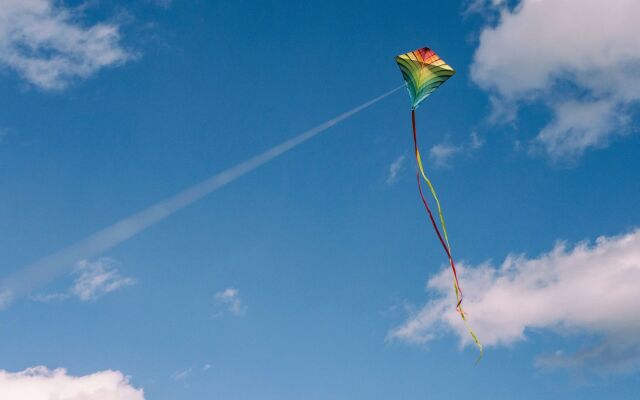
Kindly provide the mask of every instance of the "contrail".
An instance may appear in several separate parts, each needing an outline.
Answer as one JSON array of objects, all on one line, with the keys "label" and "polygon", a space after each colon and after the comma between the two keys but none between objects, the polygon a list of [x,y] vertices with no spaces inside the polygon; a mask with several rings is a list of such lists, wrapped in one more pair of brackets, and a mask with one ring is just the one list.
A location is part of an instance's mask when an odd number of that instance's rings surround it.
[{"label": "contrail", "polygon": [[38,260],[20,269],[12,275],[0,282],[0,308],[6,307],[14,298],[27,294],[43,285],[72,268],[76,262],[82,259],[94,257],[108,250],[209,194],[279,156],[390,95],[406,85],[402,85],[331,119],[267,150],[260,154],[215,175],[173,196],[163,200],[137,213],[123,219],[59,251]]}]

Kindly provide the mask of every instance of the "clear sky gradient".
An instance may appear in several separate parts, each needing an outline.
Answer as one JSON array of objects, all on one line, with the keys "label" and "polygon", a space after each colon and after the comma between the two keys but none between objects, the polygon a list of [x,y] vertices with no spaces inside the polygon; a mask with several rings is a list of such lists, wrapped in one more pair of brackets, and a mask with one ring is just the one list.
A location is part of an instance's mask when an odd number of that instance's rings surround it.
[{"label": "clear sky gradient", "polygon": [[[472,269],[486,262],[499,267],[510,253],[538,260],[561,240],[570,247],[584,240],[630,234],[640,223],[640,144],[634,98],[605,94],[579,80],[556,81],[553,92],[512,100],[519,108],[516,118],[498,120],[494,98],[509,96],[472,73],[482,31],[502,23],[496,11],[465,12],[470,3],[450,1],[290,2],[144,1],[55,2],[51,19],[84,30],[99,24],[117,27],[118,36],[111,45],[123,52],[106,61],[106,52],[76,54],[70,59],[95,58],[85,71],[39,82],[0,44],[0,219],[0,271],[3,278],[120,220],[387,91],[403,83],[393,57],[421,46],[430,46],[458,72],[417,109],[417,124],[426,163],[443,205],[455,257]],[[415,186],[409,99],[402,89],[308,142],[98,256],[67,267],[69,272],[0,311],[0,369],[14,372],[38,365],[67,369],[70,375],[82,376],[105,370],[122,371],[147,399],[494,399],[635,399],[640,391],[637,362],[613,372],[582,365],[560,369],[540,366],[544,355],[586,351],[611,330],[591,330],[569,323],[529,324],[517,340],[489,343],[482,363],[474,365],[476,351],[454,327],[438,323],[433,339],[417,343],[392,334],[439,294],[424,285],[447,268],[447,261],[425,215]],[[623,124],[602,127],[607,139],[578,152],[537,147],[535,138],[558,118],[567,89],[578,99],[612,100]],[[43,58],[51,43],[40,41]],[[478,328],[480,339],[494,335]]]}]

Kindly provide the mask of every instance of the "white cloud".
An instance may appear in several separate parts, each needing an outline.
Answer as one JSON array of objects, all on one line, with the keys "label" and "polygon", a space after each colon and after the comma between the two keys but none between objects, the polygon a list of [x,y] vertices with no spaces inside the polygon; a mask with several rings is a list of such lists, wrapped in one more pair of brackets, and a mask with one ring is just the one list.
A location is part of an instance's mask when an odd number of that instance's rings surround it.
[{"label": "white cloud", "polygon": [[[507,117],[515,117],[514,109],[522,102],[542,102],[554,112],[553,120],[535,139],[555,160],[564,157],[576,158],[591,148],[604,147],[614,137],[628,132],[629,108],[640,99],[640,23],[640,2],[633,0],[521,0],[515,8],[508,8],[502,1],[494,2],[499,14],[498,24],[483,29],[471,70],[473,79],[478,85],[492,93],[495,112]],[[489,3],[480,1],[473,4]]]},{"label": "white cloud", "polygon": [[241,316],[245,314],[248,306],[243,305],[240,295],[238,290],[234,288],[228,288],[223,291],[219,292],[214,295],[214,300],[220,305],[224,306],[228,312],[235,316]]},{"label": "white cloud", "polygon": [[[610,371],[626,370],[640,366],[640,320],[638,316],[638,288],[640,284],[640,229],[624,235],[598,238],[594,244],[581,243],[572,248],[563,243],[557,244],[552,251],[535,258],[511,255],[498,267],[485,263],[475,267],[461,264],[459,270],[461,285],[465,295],[465,309],[468,313],[471,324],[485,346],[509,345],[526,339],[528,333],[535,330],[549,330],[565,335],[585,335],[600,338],[600,344],[573,354],[559,353],[539,359],[538,365],[553,367],[576,366],[588,362]],[[441,330],[451,330],[459,336],[463,346],[473,343],[454,308],[455,300],[451,288],[450,270],[446,268],[428,281],[427,289],[435,296],[404,323],[390,332],[390,338],[413,343],[424,343],[436,337]]]},{"label": "white cloud", "polygon": [[135,284],[135,280],[130,277],[122,276],[119,271],[120,263],[110,258],[101,258],[94,261],[82,260],[78,262],[72,274],[76,277],[71,288],[65,292],[60,293],[42,294],[32,296],[31,299],[35,301],[46,302],[65,300],[73,296],[84,302],[93,301],[104,295],[122,288]]},{"label": "white cloud", "polygon": [[142,389],[137,389],[130,384],[128,378],[118,371],[106,370],[83,376],[77,376],[69,375],[65,369],[59,369],[51,370],[41,365],[18,372],[10,372],[0,369],[0,393],[2,393],[2,399],[11,400],[133,400],[144,400],[144,394]]},{"label": "white cloud", "polygon": [[3,0],[0,9],[0,64],[15,71],[23,78],[32,84],[46,90],[61,89],[77,78],[87,78],[103,68],[122,64],[132,56],[121,45],[118,25],[106,23],[84,24],[79,23],[80,16],[73,10],[63,7],[59,2],[51,0]]},{"label": "white cloud", "polygon": [[403,168],[406,157],[403,154],[393,161],[389,168],[388,176],[386,182],[388,185],[392,185],[397,182],[398,174]]}]

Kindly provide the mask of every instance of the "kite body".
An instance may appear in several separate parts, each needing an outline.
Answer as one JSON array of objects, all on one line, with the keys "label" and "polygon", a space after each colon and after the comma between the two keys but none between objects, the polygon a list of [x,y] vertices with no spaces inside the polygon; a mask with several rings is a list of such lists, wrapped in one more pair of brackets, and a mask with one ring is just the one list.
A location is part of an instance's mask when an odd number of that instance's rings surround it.
[{"label": "kite body", "polygon": [[[416,173],[419,193],[433,227],[442,246],[448,258],[453,274],[453,284],[457,302],[456,309],[459,313],[476,345],[480,351],[480,357],[482,357],[483,351],[482,345],[468,323],[462,304],[463,295],[460,286],[452,254],[441,205],[433,185],[427,176],[421,159],[417,141],[415,111],[420,104],[443,83],[455,74],[455,70],[444,62],[437,54],[430,49],[425,47],[397,56],[396,61],[401,71],[408,90],[411,102],[411,111],[415,157],[418,169]],[[436,203],[441,229],[438,226],[422,190],[421,183],[421,177],[426,182]]]},{"label": "kite body", "polygon": [[435,52],[428,48],[422,48],[411,52],[397,56],[396,61],[401,70],[409,92],[413,110],[443,83],[455,74],[455,70],[444,62]]}]

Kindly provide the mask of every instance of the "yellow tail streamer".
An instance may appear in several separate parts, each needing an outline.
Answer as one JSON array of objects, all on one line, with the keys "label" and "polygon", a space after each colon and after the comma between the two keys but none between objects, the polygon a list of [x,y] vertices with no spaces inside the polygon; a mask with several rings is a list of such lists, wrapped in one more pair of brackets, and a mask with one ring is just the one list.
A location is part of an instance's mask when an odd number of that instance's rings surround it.
[{"label": "yellow tail streamer", "polygon": [[[441,205],[433,185],[425,173],[419,150],[416,143],[416,150],[415,148],[416,157],[420,172],[426,182],[435,201],[437,206],[439,217],[448,251],[450,266],[455,270],[453,263],[452,253]],[[470,326],[470,325],[467,319],[461,303],[461,292],[456,277],[454,276],[453,281],[458,311],[470,335],[478,348],[480,353],[476,361],[477,364],[483,356],[483,347],[477,336]]]}]

